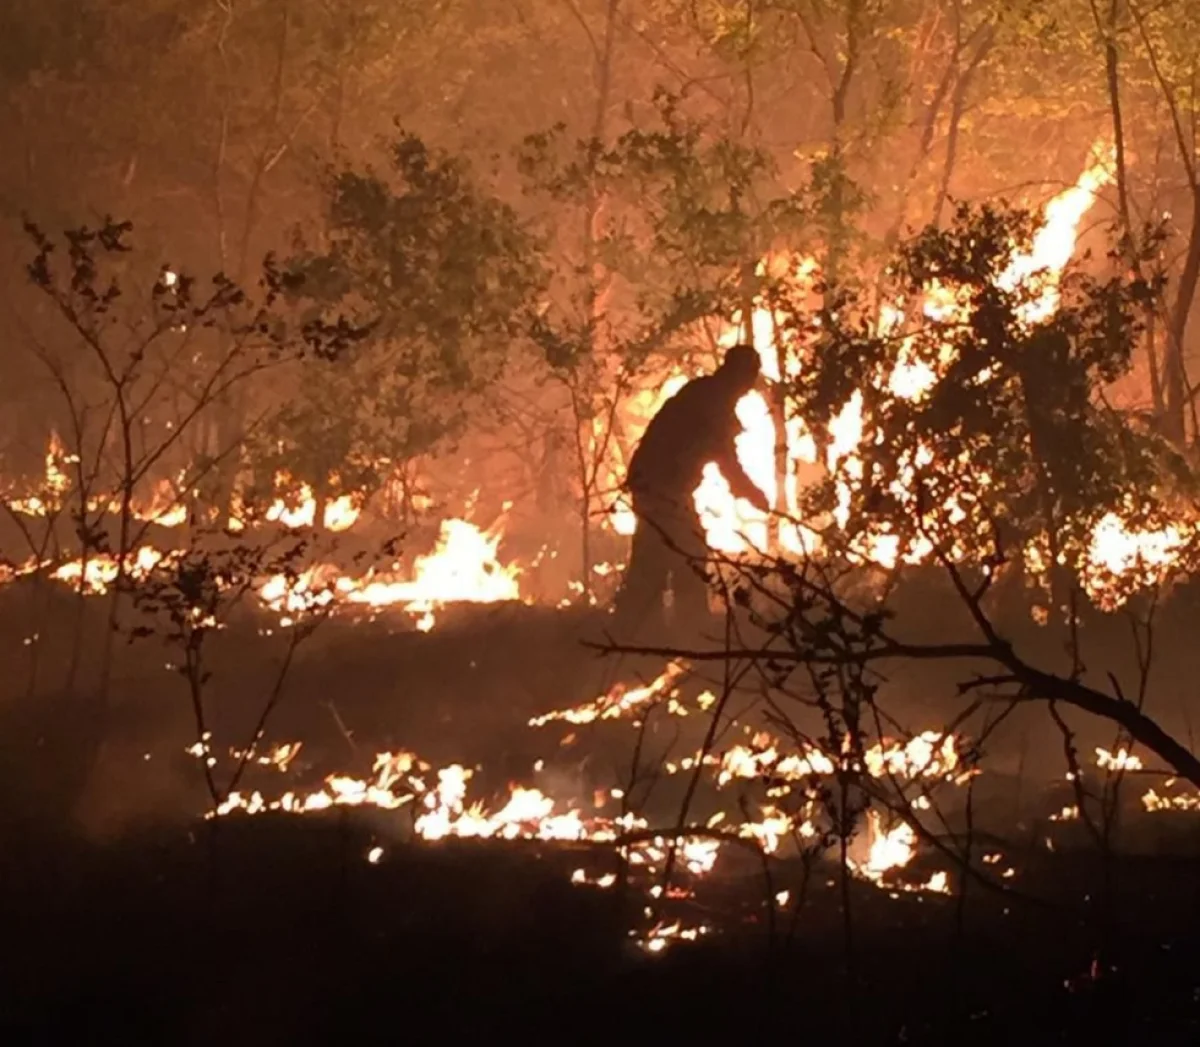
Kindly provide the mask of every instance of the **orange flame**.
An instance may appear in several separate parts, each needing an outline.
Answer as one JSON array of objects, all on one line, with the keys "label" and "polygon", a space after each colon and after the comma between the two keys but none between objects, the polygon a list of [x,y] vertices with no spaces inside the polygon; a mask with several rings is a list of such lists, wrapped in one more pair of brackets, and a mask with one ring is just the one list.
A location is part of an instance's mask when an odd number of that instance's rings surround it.
[{"label": "orange flame", "polygon": [[342,574],[334,565],[320,565],[306,572],[294,585],[281,575],[270,579],[260,589],[260,597],[272,608],[285,611],[308,604],[319,586],[326,595],[319,598],[323,603],[337,598],[373,607],[400,606],[418,618],[418,628],[425,632],[434,627],[436,609],[450,603],[491,603],[521,599],[518,578],[521,570],[515,565],[503,565],[496,559],[500,535],[485,533],[467,521],[453,519],[442,522],[437,550],[416,560],[413,579],[402,579],[390,574],[369,574],[363,579]]}]

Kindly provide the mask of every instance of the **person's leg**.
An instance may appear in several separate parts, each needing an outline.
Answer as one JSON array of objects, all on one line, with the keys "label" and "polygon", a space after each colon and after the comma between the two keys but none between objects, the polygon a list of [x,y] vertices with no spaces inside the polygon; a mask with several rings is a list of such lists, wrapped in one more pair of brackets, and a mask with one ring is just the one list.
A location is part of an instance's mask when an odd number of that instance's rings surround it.
[{"label": "person's leg", "polygon": [[631,546],[629,560],[615,603],[615,610],[622,622],[634,627],[662,621],[662,601],[671,564],[670,552],[664,544],[662,532],[656,521],[659,515],[656,511],[648,511],[643,501],[634,499],[634,509],[638,522]]},{"label": "person's leg", "polygon": [[707,574],[710,553],[700,520],[693,509],[682,507],[672,514],[666,539],[671,549],[671,582],[674,595],[672,617],[676,625],[685,630],[704,625],[708,619],[709,580]]}]

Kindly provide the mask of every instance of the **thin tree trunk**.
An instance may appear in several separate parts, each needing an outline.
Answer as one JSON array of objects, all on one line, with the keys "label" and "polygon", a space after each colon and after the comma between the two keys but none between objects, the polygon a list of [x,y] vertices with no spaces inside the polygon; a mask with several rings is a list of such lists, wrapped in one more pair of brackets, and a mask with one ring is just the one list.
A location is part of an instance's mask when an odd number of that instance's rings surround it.
[{"label": "thin tree trunk", "polygon": [[1183,358],[1188,321],[1200,277],[1200,172],[1197,168],[1193,127],[1189,130],[1179,106],[1177,91],[1164,69],[1139,4],[1133,0],[1125,0],[1146,51],[1146,56],[1170,116],[1181,163],[1187,175],[1192,207],[1192,220],[1185,260],[1177,285],[1176,297],[1168,318],[1167,339],[1163,367],[1164,399],[1163,435],[1182,447],[1186,441],[1185,412],[1190,406],[1195,423],[1195,405],[1190,396]]},{"label": "thin tree trunk", "polygon": [[946,149],[941,180],[934,206],[931,221],[934,225],[940,224],[942,214],[949,199],[950,185],[957,159],[962,120],[966,109],[967,93],[975,74],[988,56],[995,42],[995,28],[989,26],[978,48],[956,83],[952,97],[947,130]]},{"label": "thin tree trunk", "polygon": [[1177,294],[1172,310],[1164,364],[1165,414],[1164,435],[1181,447],[1186,441],[1185,409],[1188,403],[1187,382],[1183,358],[1185,339],[1192,307],[1200,277],[1200,184],[1193,183],[1191,191],[1192,199],[1192,219],[1187,253],[1177,286]]},{"label": "thin tree trunk", "polygon": [[[607,275],[599,258],[598,245],[602,237],[606,197],[593,178],[588,194],[584,217],[583,244],[589,350],[587,354],[592,375],[599,375],[601,382],[606,377],[604,368],[599,365],[607,347],[603,332],[603,321],[608,299]],[[603,453],[603,447],[596,447],[593,419],[594,390],[589,388],[574,398],[576,429],[587,428],[587,437],[580,433],[579,447],[592,453],[579,455],[581,488],[580,537],[583,595],[585,601],[590,600],[592,592],[591,569],[591,513],[593,490],[599,472],[595,456]],[[603,38],[599,42],[588,32],[594,47],[596,99],[592,125],[592,148],[602,149],[606,139],[612,88],[612,64],[615,45],[617,16],[621,0],[607,0]]]},{"label": "thin tree trunk", "polygon": [[[1113,131],[1118,211],[1125,248],[1136,266],[1137,252],[1130,200],[1125,129],[1120,79],[1120,56],[1117,44],[1121,0],[1110,0],[1106,23],[1102,21],[1096,2],[1092,1],[1093,17],[1104,41],[1106,81]],[[1156,344],[1155,310],[1151,308],[1148,318],[1145,344],[1151,390],[1153,416],[1161,423],[1167,415]]]}]

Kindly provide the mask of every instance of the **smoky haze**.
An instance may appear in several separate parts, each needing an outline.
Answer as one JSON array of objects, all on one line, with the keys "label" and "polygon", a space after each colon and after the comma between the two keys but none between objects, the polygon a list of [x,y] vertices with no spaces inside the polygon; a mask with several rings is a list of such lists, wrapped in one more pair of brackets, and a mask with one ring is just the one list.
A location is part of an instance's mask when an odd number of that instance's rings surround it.
[{"label": "smoky haze", "polygon": [[[1110,1028],[1099,999],[1130,969],[1129,1014],[1194,1005],[1160,970],[1192,868],[1180,842],[1198,809],[1193,573],[1200,564],[1195,292],[1200,279],[1200,175],[1195,147],[1200,11],[1194,1],[654,0],[5,0],[0,13],[0,610],[0,830],[11,833],[0,897],[32,944],[15,992],[30,1028],[84,990],[124,1001],[109,948],[137,969],[135,998],[158,999],[133,1039],[198,1038],[253,1013],[271,1037],[344,1036],[359,997],[337,982],[327,1030],[285,976],[292,910],[334,896],[313,925],[376,1009],[397,954],[468,955],[471,984],[535,955],[546,995],[567,998],[565,971],[619,971],[687,942],[762,943],[801,967],[814,1000],[884,991],[878,1018],[837,1012],[828,1028],[853,1043],[909,1036],[931,956],[969,984],[928,1028],[969,1029],[1007,971],[1021,1021],[1053,997],[1062,1036]],[[223,942],[265,911],[261,941],[228,969],[286,1015],[277,1022],[221,982]],[[145,972],[160,929],[185,927],[182,967]],[[82,959],[51,955],[90,911],[105,913]],[[661,439],[644,481],[629,483],[634,455],[657,419]],[[746,976],[717,946],[713,986]],[[687,972],[669,966],[655,998],[676,999]],[[160,993],[194,979],[202,1005]],[[926,959],[894,971],[895,941]],[[620,598],[636,589],[650,605],[628,615]],[[963,959],[995,932],[996,957]],[[813,937],[796,947],[797,928],[816,910]],[[720,386],[739,357],[744,384]]]}]

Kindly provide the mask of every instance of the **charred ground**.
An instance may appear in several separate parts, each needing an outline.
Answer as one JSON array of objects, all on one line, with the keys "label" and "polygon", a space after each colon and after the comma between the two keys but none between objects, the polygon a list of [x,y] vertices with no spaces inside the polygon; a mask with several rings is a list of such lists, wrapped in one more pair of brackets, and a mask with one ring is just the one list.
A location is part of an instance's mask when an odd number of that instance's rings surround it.
[{"label": "charred ground", "polygon": [[[4,851],[5,1023],[18,1040],[38,1042],[69,1035],[176,1042],[319,1043],[381,1028],[479,1034],[500,1026],[573,1030],[734,1027],[847,1036],[859,1042],[937,1042],[966,1033],[983,1042],[1191,1041],[1199,1021],[1200,954],[1190,928],[1200,913],[1192,813],[1139,820],[1133,787],[1123,851],[1102,858],[1079,824],[1054,826],[1046,819],[1072,798],[1061,778],[1061,740],[1036,709],[1020,714],[990,744],[993,761],[975,789],[973,816],[987,826],[978,846],[1000,849],[1019,877],[996,888],[955,876],[952,896],[895,894],[868,883],[853,883],[853,927],[847,928],[835,860],[807,870],[785,860],[772,869],[769,890],[804,893],[798,913],[768,903],[759,862],[737,854],[686,905],[718,928],[712,938],[650,956],[632,946],[626,929],[646,902],[641,893],[573,886],[572,869],[609,862],[602,847],[530,842],[405,842],[404,812],[347,811],[202,820],[208,802],[194,757],[183,752],[195,737],[187,702],[159,647],[136,645],[127,650],[97,753],[88,703],[74,695],[22,695],[20,673],[7,675],[4,807],[10,843]],[[418,633],[403,615],[333,616],[302,649],[267,739],[305,743],[289,782],[316,785],[330,773],[365,773],[374,752],[407,747],[434,763],[479,765],[479,794],[502,794],[508,781],[549,781],[579,799],[619,778],[632,741],[627,725],[534,732],[530,718],[657,675],[662,659],[597,654],[608,624],[605,612],[508,606],[454,609],[432,634]],[[233,745],[250,727],[282,646],[277,617],[249,610],[222,637],[212,682],[214,736]],[[954,706],[962,665],[884,669],[897,706],[915,722],[944,723]],[[970,626],[935,576],[915,572],[896,595],[897,620],[914,638],[959,635]],[[1163,608],[1157,669],[1165,688],[1190,676],[1191,592],[1182,588]],[[997,620],[1031,658],[1054,660],[1061,641],[1016,612],[1016,599]],[[1096,615],[1085,623],[1097,673],[1132,673],[1135,666],[1102,661],[1124,634],[1120,617]],[[33,590],[18,583],[0,590],[5,636],[19,635]],[[676,814],[682,783],[666,783],[647,813],[668,826]],[[694,688],[712,684],[713,671],[701,668]],[[377,865],[365,858],[380,843],[387,853]]]}]

